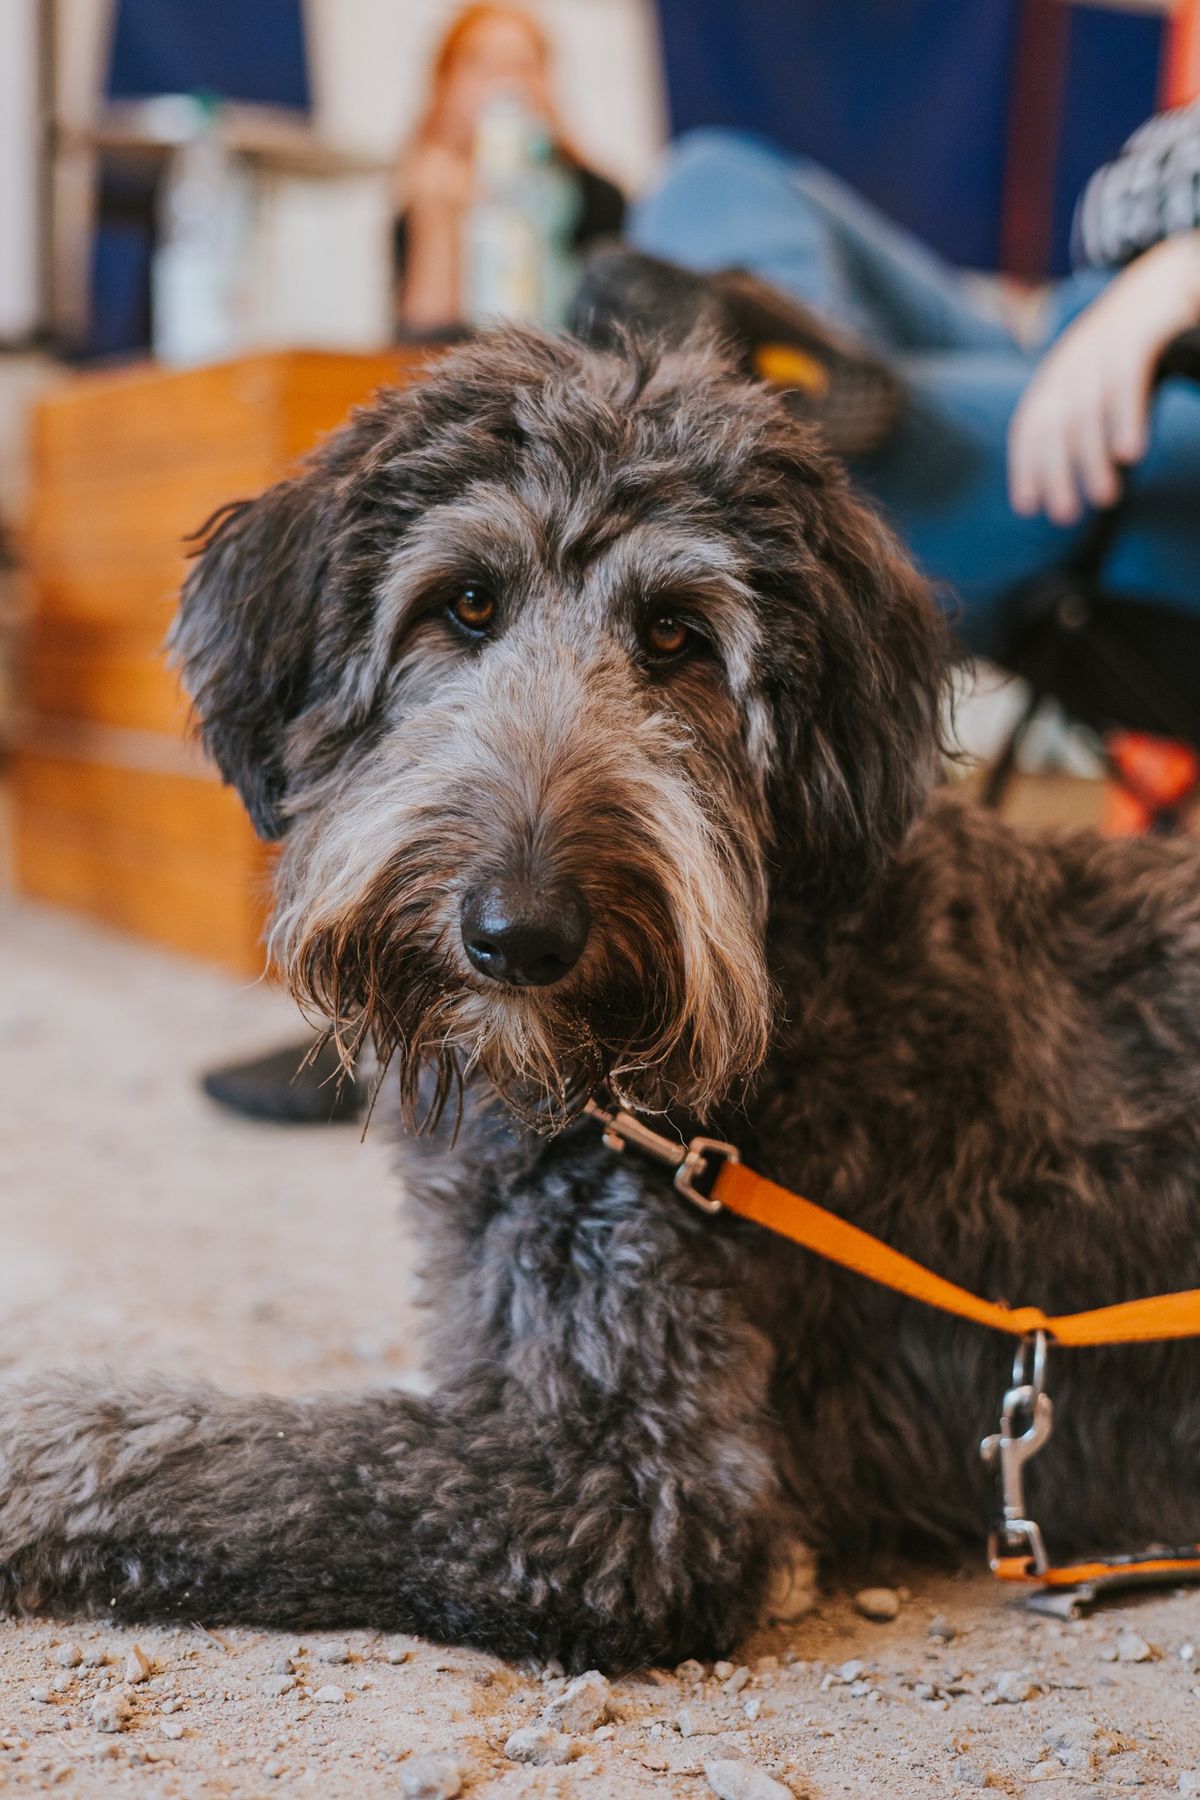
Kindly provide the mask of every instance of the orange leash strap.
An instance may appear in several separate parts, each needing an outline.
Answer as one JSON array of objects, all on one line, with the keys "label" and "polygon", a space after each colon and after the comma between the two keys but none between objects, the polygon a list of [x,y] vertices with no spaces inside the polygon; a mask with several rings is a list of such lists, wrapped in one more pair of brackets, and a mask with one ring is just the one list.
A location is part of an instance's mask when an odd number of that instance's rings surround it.
[{"label": "orange leash strap", "polygon": [[1023,1338],[1042,1331],[1057,1345],[1080,1347],[1200,1336],[1200,1290],[1188,1290],[1149,1297],[1068,1315],[1052,1316],[1033,1306],[1011,1307],[982,1298],[940,1276],[848,1222],[760,1176],[738,1162],[726,1160],[711,1189],[712,1199],[739,1216],[744,1217],[859,1275],[916,1300],[974,1322]]},{"label": "orange leash strap", "polygon": [[998,1520],[988,1540],[991,1571],[1001,1580],[1036,1581],[1047,1590],[1075,1590],[1077,1599],[1088,1599],[1101,1589],[1163,1581],[1200,1580],[1200,1545],[1102,1557],[1061,1565],[1050,1563],[1039,1527],[1024,1505],[1023,1465],[1048,1440],[1054,1411],[1043,1384],[1048,1343],[1074,1347],[1123,1344],[1200,1336],[1200,1289],[1163,1294],[1067,1315],[1047,1315],[1040,1307],[1013,1307],[980,1297],[937,1274],[854,1225],[743,1166],[735,1145],[699,1137],[686,1144],[657,1132],[632,1115],[588,1101],[585,1111],[600,1123],[606,1145],[616,1152],[632,1146],[673,1168],[675,1189],[705,1213],[729,1210],[862,1277],[922,1303],[1019,1339],[1011,1384],[1003,1397],[999,1430],[980,1446],[985,1461],[997,1471],[999,1486]]}]

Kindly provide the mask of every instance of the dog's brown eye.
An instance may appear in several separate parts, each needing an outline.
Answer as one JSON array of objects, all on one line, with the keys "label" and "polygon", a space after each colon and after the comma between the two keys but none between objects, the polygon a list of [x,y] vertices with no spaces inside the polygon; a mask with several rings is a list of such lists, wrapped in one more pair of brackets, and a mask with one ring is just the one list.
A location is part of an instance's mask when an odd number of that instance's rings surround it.
[{"label": "dog's brown eye", "polygon": [[645,645],[655,657],[666,658],[677,656],[688,646],[693,636],[689,628],[673,615],[664,612],[652,619],[645,632]]},{"label": "dog's brown eye", "polygon": [[463,587],[451,602],[448,610],[454,622],[471,634],[478,635],[485,633],[493,624],[496,613],[496,603],[494,595],[486,588],[477,584],[468,584]]}]

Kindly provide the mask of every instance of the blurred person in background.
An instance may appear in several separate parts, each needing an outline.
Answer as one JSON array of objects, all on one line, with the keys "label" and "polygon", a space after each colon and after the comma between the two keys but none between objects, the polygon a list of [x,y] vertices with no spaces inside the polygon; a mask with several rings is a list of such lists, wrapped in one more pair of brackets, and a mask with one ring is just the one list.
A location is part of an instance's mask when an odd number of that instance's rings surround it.
[{"label": "blurred person in background", "polygon": [[[889,518],[926,574],[951,590],[965,646],[978,655],[994,650],[1004,622],[1006,597],[1022,582],[1059,562],[1078,540],[1090,509],[1110,506],[1120,491],[1122,469],[1140,464],[1125,527],[1107,570],[1113,589],[1200,614],[1200,388],[1170,381],[1150,404],[1152,376],[1165,346],[1200,318],[1200,104],[1152,118],[1088,183],[1075,214],[1076,271],[1049,288],[1033,343],[1021,343],[984,285],[948,264],[831,174],[749,137],[722,130],[697,131],[673,145],[657,184],[633,209],[627,235],[637,249],[720,282],[718,271],[745,268],[796,303],[798,330],[825,324],[859,344],[865,368],[881,360],[900,378],[906,397],[887,436],[853,463],[855,476]],[[645,288],[646,271],[633,270],[629,279]]]},{"label": "blurred person in background", "polygon": [[464,264],[469,212],[479,189],[479,130],[490,108],[499,99],[515,102],[546,136],[557,171],[573,184],[571,246],[576,251],[620,231],[626,207],[619,188],[585,164],[572,147],[554,104],[551,45],[543,28],[527,13],[505,5],[469,5],[450,22],[433,59],[429,99],[415,133],[398,160],[395,179],[396,220],[394,236],[401,327],[415,334],[433,334],[456,327],[466,318]]}]

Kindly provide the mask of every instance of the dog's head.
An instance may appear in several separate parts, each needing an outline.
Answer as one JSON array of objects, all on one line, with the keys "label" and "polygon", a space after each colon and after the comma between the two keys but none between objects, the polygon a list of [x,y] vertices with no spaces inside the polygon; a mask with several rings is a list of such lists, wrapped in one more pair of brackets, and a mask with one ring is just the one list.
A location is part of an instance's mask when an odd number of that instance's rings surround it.
[{"label": "dog's head", "polygon": [[434,1065],[439,1101],[462,1073],[478,1068],[517,1109],[557,1121],[602,1081],[632,1106],[679,1104],[701,1114],[757,1066],[768,1044],[774,1003],[763,943],[771,903],[785,893],[817,915],[855,900],[910,824],[931,779],[942,663],[941,628],[921,582],[815,440],[764,391],[734,379],[710,349],[601,355],[566,340],[509,329],[454,353],[413,389],[380,395],[293,477],[219,519],[187,584],[173,640],[207,745],[265,837],[285,837],[272,948],[298,995],[333,1019],[348,1050],[366,1030],[399,1062],[410,1098],[423,1065]]}]

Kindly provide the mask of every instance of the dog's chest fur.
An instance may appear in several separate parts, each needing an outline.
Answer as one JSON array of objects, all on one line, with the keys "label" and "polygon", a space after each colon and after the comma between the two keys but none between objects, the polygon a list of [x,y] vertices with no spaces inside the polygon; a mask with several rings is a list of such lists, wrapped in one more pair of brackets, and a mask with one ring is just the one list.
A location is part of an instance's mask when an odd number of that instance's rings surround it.
[{"label": "dog's chest fur", "polygon": [[[776,913],[771,934],[784,1028],[744,1107],[714,1122],[756,1170],[826,1205],[962,1284],[988,1296],[1064,1312],[1200,1282],[1200,854],[1152,841],[1104,843],[1087,834],[1025,839],[981,811],[944,798],[916,828],[874,899],[815,952],[800,914]],[[782,1463],[810,1542],[851,1553],[883,1535],[962,1539],[985,1518],[990,1487],[975,1445],[992,1428],[1012,1351],[1007,1339],[949,1319],[836,1270],[755,1226],[694,1214],[657,1169],[629,1152],[617,1159],[587,1122],[550,1144],[515,1129],[493,1105],[469,1103],[460,1138],[405,1143],[403,1168],[429,1246],[427,1294],[439,1367],[488,1355],[534,1389],[563,1361],[584,1365],[602,1342],[605,1356],[589,1374],[616,1392],[648,1354],[670,1355],[673,1338],[656,1315],[669,1291],[698,1297],[735,1289],[744,1318],[766,1347]],[[1062,1425],[1030,1484],[1059,1545],[1192,1536],[1200,1356],[1185,1344],[1058,1354],[1051,1373]],[[639,1288],[646,1334],[632,1333],[623,1364],[594,1322],[621,1305]],[[1136,1481],[1106,1479],[1113,1464],[1140,1467]],[[683,1353],[696,1319],[678,1320]]]}]

